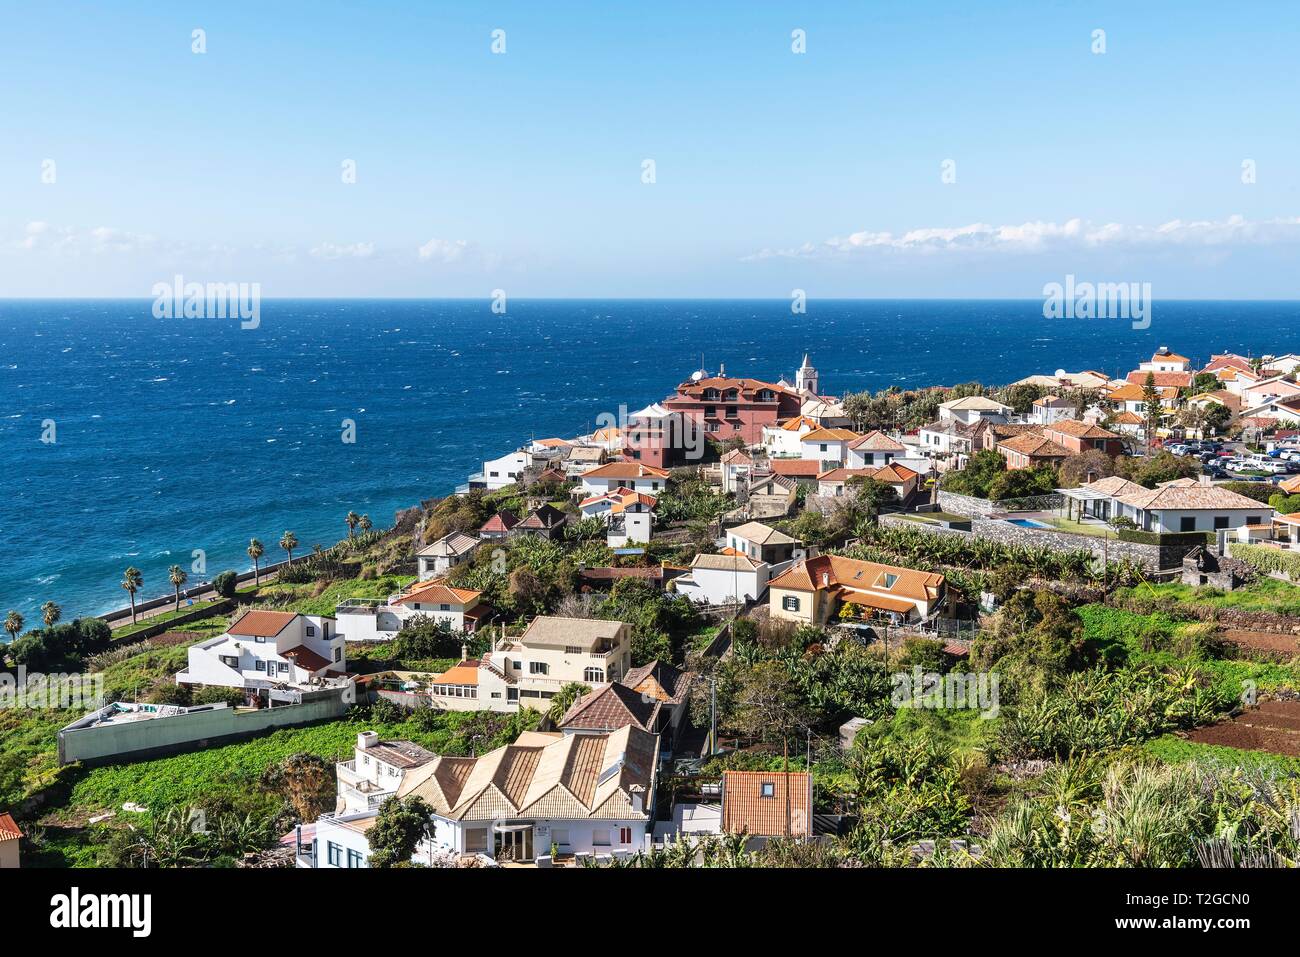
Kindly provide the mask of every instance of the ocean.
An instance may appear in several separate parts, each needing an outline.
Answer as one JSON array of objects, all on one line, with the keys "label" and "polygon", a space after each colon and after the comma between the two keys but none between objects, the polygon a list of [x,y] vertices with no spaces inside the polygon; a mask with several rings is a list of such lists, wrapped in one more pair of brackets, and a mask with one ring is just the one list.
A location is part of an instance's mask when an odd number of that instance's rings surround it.
[{"label": "ocean", "polygon": [[[1300,302],[1157,302],[1146,331],[1121,320],[1044,320],[1041,301],[809,301],[806,314],[792,315],[788,300],[512,300],[505,315],[493,314],[486,300],[275,300],[262,302],[259,328],[244,330],[236,319],[154,319],[149,300],[0,300],[0,501],[0,613],[16,608],[34,625],[41,602],[53,598],[71,615],[100,613],[126,603],[118,582],[128,564],[143,570],[145,598],[170,593],[165,571],[173,562],[189,568],[195,548],[205,551],[209,578],[223,568],[251,568],[244,551],[251,536],[264,541],[267,562],[282,559],[277,542],[286,528],[297,533],[303,552],[346,535],[346,512],[368,513],[377,527],[391,523],[396,510],[451,491],[488,458],[504,454],[529,439],[589,432],[598,417],[660,400],[699,366],[764,379],[790,378],[807,351],[826,393],[975,381],[996,384],[1061,368],[1123,374],[1163,344],[1203,365],[1212,352],[1281,353],[1300,349]],[[355,442],[344,442],[345,420],[355,422]]]}]

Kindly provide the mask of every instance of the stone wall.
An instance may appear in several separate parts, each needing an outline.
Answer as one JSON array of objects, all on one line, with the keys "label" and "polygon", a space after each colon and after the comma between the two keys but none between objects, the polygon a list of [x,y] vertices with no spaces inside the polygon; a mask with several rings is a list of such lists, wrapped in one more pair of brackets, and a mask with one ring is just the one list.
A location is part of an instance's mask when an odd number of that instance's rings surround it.
[{"label": "stone wall", "polygon": [[934,524],[909,520],[896,515],[880,515],[880,523],[919,530],[929,534],[952,535],[971,535],[996,541],[1005,544],[1065,551],[1090,550],[1098,559],[1104,555],[1112,562],[1126,558],[1141,565],[1151,573],[1179,565],[1187,549],[1183,546],[1163,546],[1126,542],[1111,539],[1107,545],[1102,538],[1013,525],[1001,520],[991,520],[972,517],[971,532],[945,528]]},{"label": "stone wall", "polygon": [[1001,502],[958,494],[940,489],[938,496],[938,504],[942,511],[975,517],[988,517],[994,514],[1012,510],[1012,506],[1017,510],[1050,510],[1063,507],[1064,497],[1056,493],[1016,499],[1012,501]]}]

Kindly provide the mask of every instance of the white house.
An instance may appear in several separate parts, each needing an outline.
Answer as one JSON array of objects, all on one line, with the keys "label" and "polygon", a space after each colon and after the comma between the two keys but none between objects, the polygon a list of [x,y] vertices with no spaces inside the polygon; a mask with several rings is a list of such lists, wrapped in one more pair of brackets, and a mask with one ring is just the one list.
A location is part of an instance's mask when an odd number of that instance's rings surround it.
[{"label": "white house", "polygon": [[901,505],[917,488],[919,477],[918,472],[896,463],[888,466],[877,468],[840,468],[827,471],[818,476],[818,494],[827,497],[841,497],[851,492],[851,479],[857,477],[874,479],[893,488]]},{"label": "white house", "polygon": [[471,558],[481,543],[477,537],[463,532],[454,532],[417,551],[418,571],[420,579],[444,575],[457,565]]},{"label": "white house", "polygon": [[335,618],[274,611],[245,611],[223,634],[191,646],[188,650],[188,667],[176,675],[177,684],[244,688],[249,699],[260,698],[265,702],[294,700],[293,692],[310,688],[348,683],[343,634],[335,629]]},{"label": "white house", "polygon": [[1264,364],[1270,369],[1283,374],[1295,373],[1300,367],[1300,355],[1291,353],[1279,356],[1264,356]]},{"label": "white house", "polygon": [[1006,422],[1013,411],[1011,407],[984,396],[968,396],[943,402],[939,406],[939,421],[951,420],[967,425],[972,425],[983,419],[998,422]]},{"label": "white house", "polygon": [[1161,346],[1149,361],[1139,363],[1139,372],[1188,372],[1190,368],[1190,360],[1186,357],[1173,353],[1165,346]]},{"label": "white house", "polygon": [[1273,513],[1269,506],[1223,488],[1189,479],[1173,480],[1150,490],[1115,475],[1071,489],[1058,489],[1069,501],[1071,510],[1081,515],[1103,520],[1125,517],[1142,530],[1161,533],[1200,532],[1239,528],[1243,525],[1259,525]]},{"label": "white house", "polygon": [[1280,423],[1284,422],[1291,423],[1300,421],[1300,396],[1287,396],[1280,398],[1273,398],[1253,407],[1247,408],[1241,413],[1243,418],[1263,418],[1276,420]]},{"label": "white house", "polygon": [[387,798],[395,795],[405,773],[436,758],[435,754],[407,740],[381,741],[377,733],[368,731],[358,733],[353,760],[336,764],[337,797],[335,810],[339,813],[376,810]]},{"label": "white house", "polygon": [[810,417],[799,415],[786,420],[774,426],[764,426],[762,434],[762,444],[769,458],[798,458],[801,454],[801,440],[804,435],[820,428],[819,424]]},{"label": "white house", "polygon": [[612,462],[584,472],[581,476],[581,492],[585,498],[622,488],[653,495],[665,489],[669,478],[669,471],[637,462]]},{"label": "white house", "polygon": [[770,570],[768,563],[740,554],[697,554],[691,563],[690,572],[674,579],[672,585],[676,592],[699,604],[716,605],[758,600],[766,593]]},{"label": "white house", "polygon": [[906,456],[908,451],[906,446],[878,430],[873,430],[847,443],[844,465],[849,468],[863,468],[882,467],[897,458]]},{"label": "white house", "polygon": [[626,488],[619,488],[610,492],[594,495],[582,500],[578,506],[584,518],[598,518],[605,522],[607,529],[607,544],[611,547],[622,547],[630,543],[644,543],[650,541],[654,522],[653,510],[657,501],[655,497]]},{"label": "white house", "polygon": [[848,444],[859,438],[859,434],[848,429],[836,428],[819,428],[803,435],[800,439],[800,459],[812,461],[842,463],[846,460]]},{"label": "white house", "polygon": [[801,550],[802,542],[762,522],[752,521],[726,530],[724,537],[726,547],[732,551],[774,565],[792,561]]},{"label": "white house", "polygon": [[751,456],[745,451],[741,449],[732,449],[721,457],[720,464],[722,489],[723,493],[735,493],[745,486],[754,464]]},{"label": "white house", "polygon": [[[561,855],[623,855],[645,849],[654,801],[659,753],[658,736],[630,725],[609,734],[565,734],[558,732],[525,732],[513,743],[478,757],[440,756],[407,772],[398,790],[398,797],[420,796],[431,808],[430,836],[417,849],[412,861],[419,862],[446,854],[484,854],[493,859],[529,862],[550,857],[553,848]],[[361,815],[328,815],[316,823],[313,854],[298,856],[302,866],[348,866],[328,863],[331,853],[328,841],[339,843],[338,860],[346,860],[346,849],[354,847],[360,856],[352,866],[365,867],[370,852],[364,836],[374,822]]]},{"label": "white house", "polygon": [[1028,421],[1033,424],[1049,425],[1056,421],[1074,417],[1075,403],[1071,400],[1054,395],[1046,395],[1033,402]]},{"label": "white house", "polygon": [[413,582],[385,600],[349,599],[336,606],[339,633],[348,641],[381,641],[393,639],[408,620],[422,615],[444,624],[451,631],[473,632],[490,615],[490,609],[479,601],[481,592],[449,586],[444,579]]},{"label": "white house", "polygon": [[516,483],[531,463],[532,456],[529,451],[521,449],[492,460],[485,461],[480,473],[470,476],[468,488],[475,489],[497,490]]},{"label": "white house", "polygon": [[1250,408],[1264,405],[1275,399],[1284,398],[1290,398],[1300,395],[1300,386],[1281,375],[1278,375],[1252,383],[1243,387],[1240,393],[1243,406]]}]

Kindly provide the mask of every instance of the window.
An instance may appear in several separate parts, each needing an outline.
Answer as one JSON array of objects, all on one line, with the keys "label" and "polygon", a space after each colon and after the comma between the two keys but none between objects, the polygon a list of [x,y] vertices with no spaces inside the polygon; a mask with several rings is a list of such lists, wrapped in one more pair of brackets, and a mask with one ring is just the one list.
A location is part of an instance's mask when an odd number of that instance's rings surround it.
[{"label": "window", "polygon": [[1184,516],[1180,518],[1180,531],[1185,532],[1196,531],[1196,518],[1193,516]]},{"label": "window", "polygon": [[488,832],[486,828],[476,828],[465,830],[465,845],[464,849],[466,853],[485,852],[487,848],[487,838]]},{"label": "window", "polygon": [[1245,524],[1252,525],[1257,525],[1262,523],[1262,520],[1260,516],[1248,516]]},{"label": "window", "polygon": [[266,671],[266,663],[263,659],[258,659],[255,663],[256,670],[260,672]]},{"label": "window", "polygon": [[223,655],[218,657],[222,663],[232,668],[238,668],[239,664],[239,658],[236,656],[227,656]]},{"label": "window", "polygon": [[328,863],[332,866],[340,866],[341,862],[341,854],[342,850],[341,846],[332,841],[327,843],[327,855]]},{"label": "window", "polygon": [[794,612],[799,611],[800,605],[800,598],[793,596],[785,596],[782,601],[782,606],[784,610]]},{"label": "window", "polygon": [[315,637],[315,627],[309,624],[306,628],[306,635],[309,637]]},{"label": "window", "polygon": [[342,647],[334,647],[334,662],[336,663],[341,662],[343,653]]},{"label": "window", "polygon": [[760,797],[765,798],[771,798],[775,797],[775,787],[774,782],[762,782],[760,785]]},{"label": "window", "polygon": [[1221,529],[1225,529],[1229,527],[1230,520],[1228,516],[1214,516],[1214,527],[1216,530]]},{"label": "window", "polygon": [[898,575],[891,573],[886,573],[883,577],[883,584],[886,589],[892,588],[898,580]]},{"label": "window", "polygon": [[540,674],[545,675],[549,673],[549,667],[546,662],[534,661],[529,663],[529,668],[530,674]]},{"label": "window", "polygon": [[265,636],[254,636],[255,643],[265,643]]},{"label": "window", "polygon": [[609,829],[597,829],[593,831],[592,845],[596,847],[606,847],[610,846],[610,837],[611,833]]},{"label": "window", "polygon": [[595,667],[587,667],[584,671],[584,681],[588,683],[599,683],[605,681],[603,669]]},{"label": "window", "polygon": [[284,662],[277,662],[277,669],[278,673],[285,674],[289,672],[289,667],[288,663]]},{"label": "window", "polygon": [[349,848],[347,855],[347,868],[360,868],[364,866],[364,859],[362,854],[358,851]]},{"label": "window", "polygon": [[452,609],[449,603],[441,603],[440,606],[440,610],[444,612],[448,612]]},{"label": "window", "polygon": [[619,827],[619,843],[623,845],[627,845],[632,843],[632,829],[629,827]]},{"label": "window", "polygon": [[577,655],[582,653],[582,648],[579,646],[565,646],[565,654]]},{"label": "window", "polygon": [[512,662],[512,667],[516,670],[520,670],[522,667],[522,663],[519,661]]}]

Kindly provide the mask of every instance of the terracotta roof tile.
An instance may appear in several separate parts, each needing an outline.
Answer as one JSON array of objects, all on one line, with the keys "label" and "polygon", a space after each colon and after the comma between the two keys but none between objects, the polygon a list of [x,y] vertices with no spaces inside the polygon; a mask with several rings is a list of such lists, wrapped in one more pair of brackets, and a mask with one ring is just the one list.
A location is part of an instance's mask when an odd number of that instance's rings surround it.
[{"label": "terracotta roof tile", "polygon": [[722,828],[727,832],[736,833],[744,831],[751,835],[807,837],[812,834],[812,777],[806,772],[738,771],[727,770],[723,774]]}]

